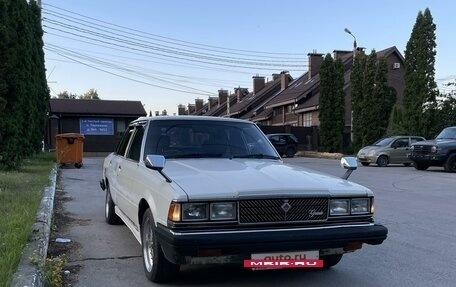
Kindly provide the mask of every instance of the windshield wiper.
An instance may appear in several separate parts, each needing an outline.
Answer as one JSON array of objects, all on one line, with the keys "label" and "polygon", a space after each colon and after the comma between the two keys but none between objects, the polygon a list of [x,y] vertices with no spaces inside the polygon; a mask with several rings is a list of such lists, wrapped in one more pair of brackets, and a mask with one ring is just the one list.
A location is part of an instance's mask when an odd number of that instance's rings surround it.
[{"label": "windshield wiper", "polygon": [[242,155],[233,156],[233,158],[247,158],[264,159],[272,159],[276,160],[280,159],[280,157],[269,155],[267,154],[258,153],[254,154]]}]

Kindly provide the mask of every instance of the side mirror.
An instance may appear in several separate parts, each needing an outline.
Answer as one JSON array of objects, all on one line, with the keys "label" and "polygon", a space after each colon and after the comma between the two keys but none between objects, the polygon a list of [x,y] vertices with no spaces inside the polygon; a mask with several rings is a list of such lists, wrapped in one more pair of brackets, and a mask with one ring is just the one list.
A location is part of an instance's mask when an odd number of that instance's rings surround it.
[{"label": "side mirror", "polygon": [[342,167],[347,170],[345,173],[342,177],[342,179],[348,179],[348,178],[355,169],[356,171],[358,164],[356,158],[352,157],[342,157],[340,163],[341,167]]},{"label": "side mirror", "polygon": [[167,182],[172,182],[170,178],[163,172],[163,169],[166,163],[166,160],[164,156],[162,155],[147,155],[146,158],[145,163],[146,167],[157,171],[165,178]]}]

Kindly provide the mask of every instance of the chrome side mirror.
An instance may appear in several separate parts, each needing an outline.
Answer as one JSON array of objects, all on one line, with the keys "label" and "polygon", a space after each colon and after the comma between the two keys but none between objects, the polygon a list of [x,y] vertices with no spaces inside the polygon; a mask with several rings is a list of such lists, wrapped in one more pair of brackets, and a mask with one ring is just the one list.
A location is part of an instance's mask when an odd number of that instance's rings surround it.
[{"label": "chrome side mirror", "polygon": [[147,155],[146,158],[145,163],[146,167],[157,171],[165,178],[167,182],[172,182],[170,178],[163,172],[163,168],[165,167],[166,161],[165,157],[162,155]]},{"label": "chrome side mirror", "polygon": [[356,171],[358,164],[356,158],[352,157],[342,157],[340,163],[341,167],[342,167],[347,170],[343,176],[342,175],[342,179],[348,179],[348,178],[355,169]]}]

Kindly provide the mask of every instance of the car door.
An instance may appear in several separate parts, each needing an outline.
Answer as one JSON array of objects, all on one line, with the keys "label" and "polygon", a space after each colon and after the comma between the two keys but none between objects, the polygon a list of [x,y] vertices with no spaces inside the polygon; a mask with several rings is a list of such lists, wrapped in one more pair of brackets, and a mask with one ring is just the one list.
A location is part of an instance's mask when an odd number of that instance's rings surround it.
[{"label": "car door", "polygon": [[140,166],[139,164],[145,128],[143,124],[135,126],[131,140],[126,152],[124,159],[118,168],[119,172],[118,178],[119,186],[119,195],[123,198],[119,202],[119,207],[125,215],[129,218],[132,223],[136,222],[138,206],[137,193],[140,188],[140,184],[136,180],[136,175]]},{"label": "car door", "polygon": [[397,139],[391,144],[390,157],[390,163],[401,163],[408,162],[407,154],[409,150],[409,145],[410,145],[409,141],[409,137],[401,137]]}]

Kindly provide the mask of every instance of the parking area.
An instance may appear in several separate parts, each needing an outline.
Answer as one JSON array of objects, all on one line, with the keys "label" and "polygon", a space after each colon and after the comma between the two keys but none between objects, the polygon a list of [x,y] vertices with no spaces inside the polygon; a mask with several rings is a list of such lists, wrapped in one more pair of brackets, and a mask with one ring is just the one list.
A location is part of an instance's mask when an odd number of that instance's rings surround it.
[{"label": "parking area", "polygon": [[[375,166],[359,167],[349,179],[370,188],[376,193],[376,220],[389,228],[389,238],[380,246],[364,246],[362,250],[353,254],[347,254],[335,268],[328,270],[280,270],[250,271],[238,266],[215,265],[207,266],[185,266],[171,286],[301,286],[305,283],[309,286],[333,286],[337,284],[341,286],[454,286],[456,275],[453,271],[456,260],[456,210],[453,206],[456,202],[456,174],[446,173],[440,168],[432,168],[427,171],[418,171],[413,168],[399,165],[381,168]],[[104,193],[100,188],[98,183],[101,176],[102,158],[85,158],[82,169],[70,168],[60,169],[59,186],[71,199],[65,203],[66,211],[76,220],[67,228],[65,236],[78,244],[79,248],[75,249],[70,258],[70,264],[82,266],[78,272],[78,281],[72,286],[154,286],[145,278],[142,265],[140,245],[125,225],[114,226],[106,224],[104,218]],[[303,166],[338,176],[344,173],[337,160],[298,157],[283,160],[290,164]]]}]

